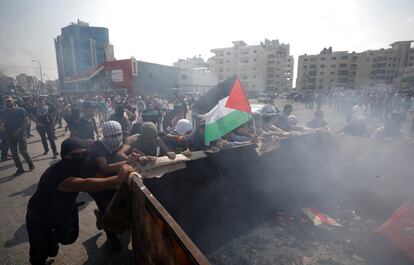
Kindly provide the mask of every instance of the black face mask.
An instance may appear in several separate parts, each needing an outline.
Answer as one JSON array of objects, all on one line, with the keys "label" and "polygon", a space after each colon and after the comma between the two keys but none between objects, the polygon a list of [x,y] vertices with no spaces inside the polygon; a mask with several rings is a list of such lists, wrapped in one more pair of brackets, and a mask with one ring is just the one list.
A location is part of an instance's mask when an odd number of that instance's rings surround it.
[{"label": "black face mask", "polygon": [[71,160],[78,161],[82,161],[86,160],[87,156],[88,158],[88,154],[86,151],[85,153],[73,154],[71,154]]}]

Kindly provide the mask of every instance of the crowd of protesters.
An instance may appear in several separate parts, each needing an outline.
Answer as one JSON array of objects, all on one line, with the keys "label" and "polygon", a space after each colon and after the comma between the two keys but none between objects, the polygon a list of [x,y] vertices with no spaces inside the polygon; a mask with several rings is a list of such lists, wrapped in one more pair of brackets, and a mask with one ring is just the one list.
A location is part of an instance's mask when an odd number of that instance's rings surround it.
[{"label": "crowd of protesters", "polygon": [[[323,107],[326,109],[331,108],[333,112],[339,113],[343,115],[346,125],[339,133],[376,138],[400,138],[403,136],[402,131],[402,125],[408,121],[411,125],[408,135],[413,136],[414,130],[414,123],[408,115],[413,106],[413,95],[409,92],[370,92],[348,91],[336,91],[338,92],[320,93],[310,92],[292,93],[287,96],[288,103],[297,102],[304,104],[306,109],[312,109],[316,108],[317,115],[321,115]],[[375,129],[372,134],[368,129],[369,121],[377,121],[385,125]]]},{"label": "crowd of protesters", "polygon": [[[188,113],[193,101],[177,94],[173,99],[153,96],[146,97],[134,96],[96,96],[91,98],[69,97],[29,97],[21,99],[10,96],[3,96],[4,105],[0,113],[0,122],[2,161],[13,159],[17,169],[15,176],[25,173],[19,152],[27,163],[29,170],[33,170],[35,166],[27,150],[27,139],[32,137],[31,125],[36,126],[46,156],[51,148],[54,159],[60,154],[62,159],[48,168],[41,177],[36,191],[29,201],[26,219],[30,245],[30,264],[45,264],[48,257],[57,256],[59,244],[71,244],[78,238],[79,228],[76,198],[79,192],[88,192],[96,203],[97,229],[103,229],[99,219],[105,212],[114,194],[114,188],[122,182],[133,169],[128,164],[128,159],[132,157],[143,163],[155,162],[158,156],[166,156],[170,159],[174,159],[178,153],[189,157],[193,151],[206,150],[214,151],[240,144],[257,142],[259,137],[283,138],[290,134],[319,131],[329,131],[328,123],[324,119],[323,109],[327,106],[338,112],[343,113],[349,123],[340,132],[363,136],[367,118],[378,118],[384,120],[384,126],[376,129],[372,138],[400,137],[401,126],[400,122],[411,108],[411,95],[384,94],[332,93],[334,94],[289,95],[288,102],[300,101],[310,109],[316,108],[315,117],[303,127],[299,126],[296,116],[292,114],[294,104],[286,104],[281,112],[263,109],[261,113],[253,113],[253,119],[220,138],[210,143],[205,143],[204,138],[205,122],[202,115],[193,115],[198,112],[194,109],[190,119]],[[116,234],[106,231],[107,244],[110,249],[118,251],[121,247],[121,243]],[[63,142],[59,151],[56,145],[56,129],[63,128],[69,135]]]}]

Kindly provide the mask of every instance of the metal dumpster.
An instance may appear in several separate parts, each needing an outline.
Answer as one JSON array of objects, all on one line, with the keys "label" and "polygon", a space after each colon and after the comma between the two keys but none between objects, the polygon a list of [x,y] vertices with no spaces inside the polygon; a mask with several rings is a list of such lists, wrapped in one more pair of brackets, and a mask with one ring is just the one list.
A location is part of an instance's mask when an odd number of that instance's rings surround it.
[{"label": "metal dumpster", "polygon": [[[411,162],[413,153],[412,145],[402,142],[374,142],[369,139],[346,137],[334,137],[327,134],[310,134],[283,140],[278,148],[260,156],[256,154],[255,146],[251,145],[224,150],[214,154],[207,154],[205,158],[178,162],[174,171],[155,178],[141,178],[138,174],[131,176],[130,180],[119,189],[105,217],[106,228],[118,232],[132,228],[132,239],[136,264],[210,264],[208,257],[237,236],[245,234],[274,217],[276,212],[292,208],[312,206],[329,211],[337,211],[339,205],[343,207],[352,206],[355,211],[363,212],[365,216],[383,221],[404,202],[412,198],[414,163]],[[387,264],[391,261],[395,264],[410,264],[403,255],[387,252],[378,247],[367,254],[367,264]],[[264,261],[245,262],[247,264],[269,264]],[[355,243],[357,248],[366,248],[360,241]]]}]

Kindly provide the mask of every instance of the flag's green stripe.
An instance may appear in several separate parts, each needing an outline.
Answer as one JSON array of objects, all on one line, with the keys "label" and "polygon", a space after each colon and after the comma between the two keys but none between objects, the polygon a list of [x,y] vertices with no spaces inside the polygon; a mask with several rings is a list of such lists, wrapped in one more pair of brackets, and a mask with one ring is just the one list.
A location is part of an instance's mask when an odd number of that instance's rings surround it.
[{"label": "flag's green stripe", "polygon": [[245,123],[250,119],[251,115],[249,113],[236,110],[232,112],[210,124],[206,124],[205,131],[205,142],[207,146],[210,142],[219,138],[230,132],[241,125]]}]

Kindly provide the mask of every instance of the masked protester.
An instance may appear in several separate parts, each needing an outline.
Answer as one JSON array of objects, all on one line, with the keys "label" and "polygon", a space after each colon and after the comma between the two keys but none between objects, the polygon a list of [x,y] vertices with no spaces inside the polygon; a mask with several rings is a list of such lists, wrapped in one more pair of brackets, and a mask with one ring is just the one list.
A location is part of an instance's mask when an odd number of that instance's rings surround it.
[{"label": "masked protester", "polygon": [[0,113],[0,123],[4,128],[6,136],[13,159],[18,171],[13,175],[16,176],[23,174],[25,172],[21,161],[19,155],[19,151],[29,166],[29,170],[34,170],[34,165],[27,151],[27,141],[26,128],[30,122],[26,111],[22,108],[16,106],[12,97],[10,96],[3,96],[5,107]]},{"label": "masked protester", "polygon": [[[117,175],[120,169],[125,162],[126,161],[116,162],[115,158],[117,151],[121,148],[123,143],[122,138],[122,127],[117,121],[108,121],[103,123],[102,130],[103,137],[102,140],[95,141],[91,146],[89,155],[84,172],[84,176],[89,177],[97,177]],[[97,217],[97,228],[101,230],[100,218],[105,212],[115,192],[113,189],[107,190],[95,193],[89,193],[96,203],[98,210],[94,210]],[[108,247],[115,251],[121,249],[121,244],[116,235],[108,231],[106,231]]]},{"label": "masked protester", "polygon": [[122,147],[117,154],[117,160],[127,160],[128,156],[133,152],[146,156],[151,156],[155,157],[158,155],[157,148],[161,149],[159,155],[167,155],[171,159],[175,159],[175,152],[170,151],[170,150],[165,144],[162,138],[158,134],[157,126],[151,122],[144,122],[141,126],[140,130],[140,134],[130,136],[126,139],[125,143]]},{"label": "masked protester", "polygon": [[119,175],[105,178],[82,178],[82,170],[85,165],[87,154],[87,150],[83,140],[76,138],[69,138],[62,142],[61,149],[61,155],[62,159],[48,168],[41,177],[36,191],[29,201],[27,209],[26,220],[26,225],[28,233],[30,246],[30,263],[33,265],[45,265],[48,257],[55,257],[58,253],[60,243],[65,245],[73,243],[77,239],[79,232],[78,210],[76,203],[76,199],[79,192],[96,192],[115,187],[124,181],[132,170],[132,168],[126,165],[122,166]]},{"label": "masked protester", "polygon": [[172,150],[177,154],[189,155],[189,143],[191,140],[193,136],[193,127],[190,121],[186,119],[182,119],[178,121],[177,122],[175,128],[172,134],[165,134],[161,136],[162,139],[168,148],[170,150]]}]

